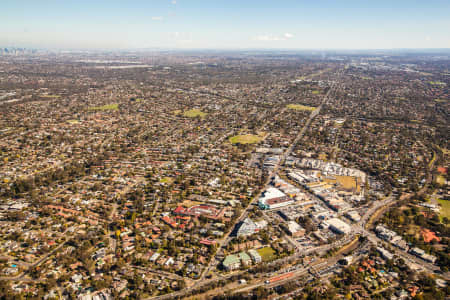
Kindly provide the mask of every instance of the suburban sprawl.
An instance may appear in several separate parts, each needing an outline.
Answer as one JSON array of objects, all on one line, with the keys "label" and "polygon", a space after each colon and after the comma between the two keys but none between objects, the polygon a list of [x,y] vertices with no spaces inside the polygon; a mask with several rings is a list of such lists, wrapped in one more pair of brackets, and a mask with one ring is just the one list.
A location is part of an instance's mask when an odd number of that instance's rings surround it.
[{"label": "suburban sprawl", "polygon": [[450,292],[450,210],[449,167],[450,53],[352,52],[177,51],[143,52],[55,52],[17,48],[1,48],[0,57],[0,299],[158,299],[448,299]]}]

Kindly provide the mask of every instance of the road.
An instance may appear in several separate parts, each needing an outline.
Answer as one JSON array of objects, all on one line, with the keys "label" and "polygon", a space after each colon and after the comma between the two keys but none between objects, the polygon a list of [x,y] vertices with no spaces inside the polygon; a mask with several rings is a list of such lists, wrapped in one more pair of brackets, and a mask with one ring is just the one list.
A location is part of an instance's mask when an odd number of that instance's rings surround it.
[{"label": "road", "polygon": [[[324,276],[327,274],[319,275],[318,273],[335,265],[339,259],[344,255],[339,254],[320,262],[319,264],[299,268],[293,271],[295,275],[287,279],[271,284],[265,284],[266,278],[260,279],[241,289],[234,291],[235,292],[249,291],[260,286],[272,287],[283,284],[289,281],[297,279],[309,273],[315,274],[320,276]],[[354,228],[352,233],[344,238],[333,243],[312,248],[301,252],[297,252],[290,256],[276,260],[268,264],[269,265],[285,264],[310,254],[315,253],[320,253],[331,249],[340,247],[350,242],[355,238],[356,234],[359,234],[363,228],[361,224],[356,224],[351,227]],[[241,274],[248,271],[237,271],[218,278],[214,278],[200,281],[181,291],[164,295],[148,298],[150,299],[161,300],[172,299],[176,297],[181,297],[190,292],[207,284],[229,278],[233,276]],[[288,272],[294,267],[290,266],[281,269],[277,271],[277,275],[278,275]],[[222,292],[226,291],[224,288]],[[296,266],[300,266],[298,263]]]},{"label": "road", "polygon": [[[266,286],[270,287],[275,285],[279,285],[302,276],[310,272],[315,273],[319,271],[327,268],[335,264],[338,260],[342,258],[342,254],[338,256],[332,257],[317,264],[313,264],[309,266],[305,267],[300,264],[283,268],[277,271],[277,275],[280,275],[286,273],[295,268],[298,268],[293,271],[294,276],[288,279],[279,281],[271,285]],[[234,272],[220,278],[216,278],[212,279],[204,280],[201,285],[189,287],[183,290],[168,294],[149,298],[147,299],[161,300],[172,299],[177,297],[181,297],[193,290],[200,287],[208,284],[212,282],[223,280],[242,273],[246,272],[248,271],[237,271],[239,272]],[[266,278],[262,278],[241,289],[234,291],[235,293],[238,292],[250,290],[265,285]],[[273,262],[270,264],[279,263],[285,260],[291,259],[293,257],[287,257]],[[222,289],[223,293],[231,290]]]},{"label": "road", "polygon": [[[29,264],[28,268],[21,273],[16,276],[12,277],[0,277],[0,280],[24,281],[35,281],[32,279],[24,278],[27,272],[31,269],[41,264],[45,261],[51,256],[65,245],[70,239],[66,239],[65,241],[61,242],[62,243],[46,254],[44,255],[36,261],[30,264]],[[65,235],[67,231],[67,229],[63,234]]]},{"label": "road", "polygon": [[173,273],[167,272],[160,270],[149,269],[148,267],[132,266],[134,268],[138,270],[143,271],[148,273],[152,273],[161,276],[165,276],[163,277],[169,278],[173,280],[184,280],[184,278],[183,277]]},{"label": "road", "polygon": [[380,213],[377,211],[383,211],[389,208],[389,206],[395,203],[396,199],[392,196],[390,195],[384,199],[376,202],[367,210],[365,214],[361,217],[360,224],[364,227],[371,224],[373,221],[370,217]]},{"label": "road", "polygon": [[[383,243],[385,243],[373,233],[365,229],[365,226],[372,215],[380,209],[385,209],[391,204],[395,203],[396,199],[390,196],[375,203],[369,208],[358,223],[352,225],[352,234],[343,239],[334,243],[311,249],[302,253],[306,255],[317,252],[338,247],[347,242],[353,236],[359,234],[368,238],[368,241],[376,245]],[[315,267],[305,268],[296,271],[292,277],[272,284],[263,284],[262,281],[241,289],[235,292],[242,292],[249,291],[260,286],[264,286],[269,288],[281,285],[287,282],[292,281],[306,274],[306,270],[310,273],[320,277],[327,274],[320,275],[319,272],[333,267],[333,265],[339,260],[340,255],[330,258],[321,264],[319,268]],[[440,268],[424,261],[406,252],[399,249],[394,249],[394,253],[399,257],[401,257],[408,263],[414,263],[422,267],[424,271],[432,273]],[[450,280],[450,273],[443,274],[443,276],[446,280]],[[292,256],[297,256],[297,253]],[[356,260],[361,259],[357,257]]]},{"label": "road", "polygon": [[[287,158],[292,152],[297,144],[301,140],[312,121],[320,112],[324,104],[328,102],[329,97],[335,86],[335,83],[333,83],[319,106],[315,110],[311,112],[307,121],[295,139],[291,144],[288,149],[286,149],[281,158],[269,174],[268,178],[260,191],[252,200],[247,207],[243,210],[241,214],[235,221],[230,228],[231,228],[218,243],[218,246],[214,256],[210,261],[202,273],[202,274],[197,282],[183,291],[169,294],[162,296],[154,297],[149,299],[156,299],[160,300],[180,296],[188,291],[200,287],[212,281],[210,280],[204,280],[206,275],[210,272],[214,262],[216,261],[215,256],[216,255],[221,252],[224,245],[228,244],[231,239],[230,236],[235,226],[246,218],[250,209],[252,208],[254,203],[258,200],[262,192],[268,187],[274,176]],[[298,254],[288,258],[291,259],[300,255]],[[330,245],[324,245],[324,247],[330,247]],[[309,251],[313,251],[316,249],[312,249]],[[305,255],[304,251],[301,255]]]},{"label": "road", "polygon": [[[233,231],[234,227],[241,222],[247,217],[249,211],[257,201],[261,195],[270,184],[274,176],[278,171],[279,169],[284,163],[286,159],[292,152],[298,143],[303,137],[305,133],[312,121],[320,112],[324,104],[328,102],[328,99],[331,93],[334,89],[335,84],[334,82],[324,97],[321,104],[313,111],[311,113],[305,124],[295,139],[291,144],[288,149],[287,148],[278,162],[274,167],[269,174],[268,178],[262,188],[245,209],[232,225],[230,231],[226,233],[222,239],[218,242],[218,246],[215,254],[220,253],[224,245],[228,244],[231,239],[230,236]],[[215,258],[212,258],[200,277],[199,280],[201,282],[211,269]]]},{"label": "road", "polygon": [[312,264],[309,266],[302,266],[300,269],[298,265],[280,270],[282,272],[278,272],[277,276],[287,273],[293,269],[295,270],[291,271],[294,274],[292,276],[286,279],[266,284],[267,278],[261,279],[251,285],[242,288],[234,291],[234,293],[240,293],[252,290],[261,286],[265,286],[267,288],[272,288],[281,285],[290,281],[295,280],[307,274],[311,274],[316,277],[320,277],[325,276],[326,273],[320,276],[319,272],[328,269],[336,264],[344,256],[338,255],[329,258],[316,264]]},{"label": "road", "polygon": [[[409,263],[413,263],[421,267],[425,271],[429,273],[433,273],[441,271],[439,267],[433,264],[427,262],[407,252],[395,247],[391,247],[393,253],[399,257],[403,258],[407,264]],[[371,242],[376,245],[387,243],[387,242],[379,238],[373,233],[362,228],[361,233],[366,238]],[[450,273],[441,274],[446,280],[450,280]]]},{"label": "road", "polygon": [[[384,199],[376,202],[371,206],[361,218],[360,222],[352,225],[352,233],[356,233],[360,234],[368,239],[368,241],[375,245],[381,245],[387,243],[379,238],[372,232],[367,230],[366,227],[370,225],[373,221],[371,218],[372,216],[383,215],[384,211],[388,209],[392,204],[396,203],[396,199],[390,195]],[[392,246],[392,252],[399,257],[403,258],[408,265],[417,264],[424,272],[433,273],[441,269],[437,266],[427,262],[407,252]],[[418,193],[420,195],[426,192],[432,180],[432,169],[434,168],[435,158],[435,152],[433,158],[429,164],[429,170],[426,183]],[[410,199],[414,194],[405,194],[399,199],[405,200]],[[450,272],[441,275],[446,281],[450,281]],[[289,293],[289,295],[295,295],[303,289],[301,288]],[[288,282],[297,278],[292,277],[284,281]],[[284,299],[286,296],[281,296],[275,299]],[[277,285],[284,283],[280,281]],[[260,285],[256,285],[254,288],[258,287]]]},{"label": "road", "polygon": [[[109,243],[109,247],[113,253],[116,253],[117,242],[116,238],[113,237],[115,234],[111,232],[109,226],[108,227],[108,234],[107,232]],[[111,222],[114,218],[115,217],[118,205],[117,203],[113,203],[112,205],[112,209],[107,219]]]},{"label": "road", "polygon": [[[357,234],[360,234],[368,238],[368,240],[376,245],[383,242],[373,233],[366,230],[366,225],[370,225],[371,218],[375,213],[386,210],[389,206],[395,203],[396,198],[389,196],[384,199],[376,202],[365,212],[360,221],[356,224],[352,225],[352,233],[344,239],[331,244],[310,249],[301,253],[298,252],[293,255],[276,261],[280,263],[286,262],[310,253],[315,253],[338,247],[346,242]],[[319,114],[323,104],[327,103],[328,97],[333,88],[330,88],[321,105],[314,111],[310,115],[305,125],[299,133],[294,141],[284,153],[280,160],[270,173],[262,191],[269,185],[272,178],[283,164],[286,159],[303,136],[313,119]],[[279,285],[305,275],[309,272],[317,276],[319,271],[332,267],[338,260],[340,256],[334,256],[329,259],[319,268],[302,268],[295,271],[293,276],[288,279],[272,284],[266,285],[269,287]],[[428,263],[404,251],[394,249],[395,254],[405,259],[406,262],[413,262],[423,267],[425,271],[432,272],[439,270],[437,266]],[[233,225],[233,227],[247,216],[248,212],[252,205],[259,197],[260,193],[255,196],[250,204],[242,213]],[[257,282],[236,291],[234,292],[242,292],[249,291],[263,285],[265,280],[262,279]],[[177,296],[182,296],[187,292],[181,291],[179,292],[155,298],[156,299],[168,299]],[[219,279],[198,282],[186,290],[189,291],[206,284]],[[230,241],[230,231],[220,242],[218,249],[220,249]],[[419,195],[425,192],[431,180],[430,172],[427,178],[427,184],[419,191]],[[210,271],[211,262],[203,274],[201,278]],[[431,170],[435,161],[431,161],[429,166]],[[449,281],[448,272],[443,277]]]}]

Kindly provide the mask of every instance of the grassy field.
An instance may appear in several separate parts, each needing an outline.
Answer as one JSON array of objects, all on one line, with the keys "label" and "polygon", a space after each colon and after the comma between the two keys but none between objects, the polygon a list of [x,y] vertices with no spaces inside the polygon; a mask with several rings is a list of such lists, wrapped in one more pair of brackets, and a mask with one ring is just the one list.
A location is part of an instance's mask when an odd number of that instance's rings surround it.
[{"label": "grassy field", "polygon": [[118,104],[116,103],[112,103],[114,104],[109,104],[101,106],[91,107],[89,107],[89,110],[94,111],[99,111],[114,110],[118,110]]},{"label": "grassy field", "polygon": [[296,110],[309,111],[313,111],[317,108],[313,107],[307,106],[299,104],[291,104],[287,105],[287,108]]},{"label": "grassy field", "polygon": [[229,141],[233,144],[238,144],[236,143],[245,144],[252,144],[260,142],[262,139],[262,137],[260,136],[249,134],[245,135],[240,135],[234,136],[229,138]]},{"label": "grassy field", "polygon": [[160,179],[160,182],[163,183],[171,183],[173,182],[173,178],[169,177],[164,177]]},{"label": "grassy field", "polygon": [[443,185],[445,184],[445,180],[444,176],[440,175],[438,175],[436,179],[436,182],[439,184]]},{"label": "grassy field", "polygon": [[441,207],[440,210],[440,217],[441,221],[444,217],[448,217],[446,218],[450,219],[450,200],[448,200],[438,199],[438,203],[439,203]]},{"label": "grassy field", "polygon": [[53,99],[60,98],[60,96],[58,95],[41,95],[42,98],[49,98]]},{"label": "grassy field", "polygon": [[186,117],[192,118],[199,117],[204,118],[207,114],[198,109],[192,109],[187,111],[186,111],[182,114]]},{"label": "grassy field", "polygon": [[321,91],[313,90],[312,93],[314,95],[318,95],[320,92]]},{"label": "grassy field", "polygon": [[185,200],[181,203],[181,207],[182,206],[189,208],[196,205],[202,204],[203,203],[198,201],[194,201],[188,200],[187,199]]},{"label": "grassy field", "polygon": [[68,120],[66,121],[70,124],[77,124],[80,122],[77,120]]},{"label": "grassy field", "polygon": [[438,81],[429,81],[428,83],[432,85],[440,85],[445,86],[446,84],[446,83]]},{"label": "grassy field", "polygon": [[270,247],[265,247],[257,250],[258,254],[262,257],[263,262],[265,262],[270,261],[275,259],[276,257],[275,251]]}]

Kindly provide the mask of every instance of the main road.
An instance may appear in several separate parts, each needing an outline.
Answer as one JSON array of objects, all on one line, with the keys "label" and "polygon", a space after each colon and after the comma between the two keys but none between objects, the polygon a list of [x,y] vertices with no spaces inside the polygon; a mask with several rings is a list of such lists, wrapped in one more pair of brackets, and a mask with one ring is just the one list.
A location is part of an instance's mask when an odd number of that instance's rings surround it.
[{"label": "main road", "polygon": [[[305,124],[289,147],[285,150],[277,164],[274,167],[269,174],[268,178],[262,188],[245,209],[232,225],[230,230],[225,234],[223,238],[219,241],[217,249],[215,254],[221,253],[222,248],[230,242],[231,238],[230,236],[234,228],[238,223],[243,221],[247,216],[249,211],[253,206],[253,204],[257,201],[261,194],[270,184],[274,176],[278,171],[279,169],[284,163],[286,159],[292,152],[298,143],[303,137],[305,133],[312,121],[320,112],[324,104],[328,102],[329,97],[335,86],[335,81],[332,85],[324,97],[320,105],[314,110],[310,114]],[[193,286],[196,286],[202,282],[204,278],[209,272],[216,258],[213,257],[203,272],[199,279],[198,283]]]},{"label": "main road", "polygon": [[[270,172],[268,178],[260,191],[254,197],[247,207],[242,212],[240,216],[235,221],[230,228],[231,228],[218,243],[218,246],[214,256],[205,268],[197,282],[183,290],[165,295],[148,298],[151,299],[159,299],[157,300],[172,299],[175,297],[180,297],[193,289],[198,288],[214,281],[223,279],[224,278],[205,280],[204,279],[211,269],[215,260],[216,262],[215,256],[222,251],[222,248],[232,240],[230,236],[236,224],[243,221],[247,216],[249,211],[253,206],[253,204],[257,201],[261,194],[270,184],[274,176],[282,165],[283,165],[286,159],[292,152],[303,137],[306,131],[315,117],[319,114],[323,106],[328,102],[330,95],[335,88],[336,82],[333,82],[330,88],[324,97],[320,105],[315,110],[311,112],[305,124],[289,147],[286,149],[281,158]],[[297,253],[291,256],[284,259],[291,259],[299,256],[299,254]],[[324,245],[326,249],[332,245]],[[319,250],[318,248],[313,250]],[[302,253],[303,256],[306,253]]]},{"label": "main road", "polygon": [[[378,211],[385,209],[397,201],[392,195],[385,198],[385,199],[378,201],[368,209],[357,224],[352,225],[352,233],[345,238],[334,243],[310,249],[301,253],[298,252],[290,256],[276,261],[283,263],[309,253],[324,251],[341,246],[352,238],[357,234],[367,237],[370,242],[377,244],[383,242],[374,234],[364,229],[370,222],[370,218]],[[332,86],[325,96],[322,102],[310,115],[304,126],[290,146],[283,154],[280,160],[270,173],[266,182],[261,190],[253,199],[239,217],[233,224],[232,229],[247,216],[249,211],[254,203],[259,197],[261,192],[265,190],[286,159],[292,152],[308,128],[312,121],[320,112],[324,104],[328,102],[329,96],[335,86],[334,82]],[[228,278],[235,275],[242,273],[242,272],[235,273],[219,278],[203,280],[205,275],[210,271],[214,259],[212,259],[203,273],[199,281],[185,290],[152,298],[161,300],[176,297],[180,297],[193,290],[212,282]],[[330,258],[321,264],[319,268],[308,267],[299,269],[294,272],[294,276],[276,283],[277,285],[299,278],[312,270],[316,275],[318,270],[328,268],[337,262],[340,255]],[[409,262],[414,262],[419,265],[425,270],[429,272],[438,271],[438,267],[420,260],[420,259],[396,248],[394,251],[398,256],[402,257]],[[248,291],[260,286],[264,285],[264,280],[261,279],[254,283],[234,292],[244,291]],[[216,254],[231,240],[230,235],[232,231],[229,231],[220,242]],[[423,193],[427,186],[424,186],[419,193]],[[448,274],[444,274],[443,278],[450,279]],[[426,183],[430,181],[429,175]],[[285,267],[281,272],[286,271]],[[272,286],[274,284],[269,284],[268,287]]]}]

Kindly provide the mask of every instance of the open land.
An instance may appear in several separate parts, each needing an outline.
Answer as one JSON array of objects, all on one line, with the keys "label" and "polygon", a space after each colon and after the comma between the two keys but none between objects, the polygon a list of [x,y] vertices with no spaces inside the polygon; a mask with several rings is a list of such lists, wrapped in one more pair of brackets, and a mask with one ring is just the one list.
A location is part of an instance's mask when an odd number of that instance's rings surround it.
[{"label": "open land", "polygon": [[241,135],[233,136],[229,138],[230,143],[235,144],[239,143],[242,144],[252,144],[260,142],[262,139],[262,137],[258,135],[247,134],[245,135]]},{"label": "open land", "polygon": [[192,109],[187,111],[186,111],[182,114],[186,117],[193,118],[198,117],[204,118],[207,114],[198,109]]},{"label": "open land", "polygon": [[112,103],[114,104],[108,104],[100,106],[89,107],[88,109],[92,111],[106,111],[110,110],[115,111],[113,110],[118,110],[118,104],[116,103]]}]

